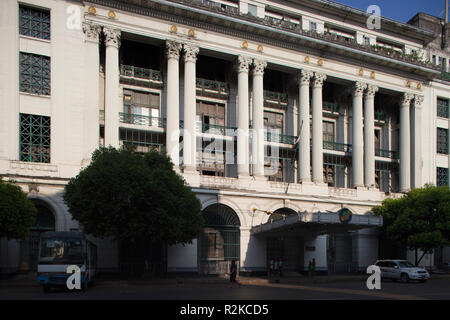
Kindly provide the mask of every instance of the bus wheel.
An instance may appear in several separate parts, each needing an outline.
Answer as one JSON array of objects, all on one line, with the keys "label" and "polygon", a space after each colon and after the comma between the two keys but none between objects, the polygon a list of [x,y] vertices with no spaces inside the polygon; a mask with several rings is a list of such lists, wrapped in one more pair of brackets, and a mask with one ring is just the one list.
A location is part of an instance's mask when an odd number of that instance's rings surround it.
[{"label": "bus wheel", "polygon": [[50,290],[50,286],[48,285],[43,285],[43,291],[44,293],[48,293],[52,290]]}]

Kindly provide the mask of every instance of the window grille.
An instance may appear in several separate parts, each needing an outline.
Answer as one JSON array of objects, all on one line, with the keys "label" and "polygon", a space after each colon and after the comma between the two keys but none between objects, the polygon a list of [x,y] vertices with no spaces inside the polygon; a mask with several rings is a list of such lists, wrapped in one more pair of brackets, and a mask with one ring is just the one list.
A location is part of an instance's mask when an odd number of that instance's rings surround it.
[{"label": "window grille", "polygon": [[50,40],[50,11],[30,7],[22,6],[22,4],[19,8],[19,31],[20,35],[21,35],[48,40]]},{"label": "window grille", "polygon": [[20,114],[20,161],[50,163],[50,142],[51,136],[50,117],[26,114]]},{"label": "window grille", "polygon": [[34,94],[45,95],[50,95],[51,90],[50,79],[50,57],[39,55],[21,52],[20,55],[19,65],[20,75],[20,91]]}]

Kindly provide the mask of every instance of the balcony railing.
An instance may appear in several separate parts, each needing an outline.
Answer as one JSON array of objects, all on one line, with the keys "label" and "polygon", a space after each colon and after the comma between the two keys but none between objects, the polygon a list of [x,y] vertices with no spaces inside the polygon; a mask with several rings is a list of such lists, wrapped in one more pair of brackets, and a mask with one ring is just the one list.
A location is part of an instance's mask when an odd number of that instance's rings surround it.
[{"label": "balcony railing", "polygon": [[323,111],[334,113],[338,113],[339,111],[339,104],[337,103],[327,102],[323,102]]},{"label": "balcony railing", "polygon": [[387,158],[392,159],[399,159],[398,153],[397,151],[382,149],[376,149],[375,151],[375,155],[379,157]]},{"label": "balcony railing", "polygon": [[236,129],[235,127],[225,126],[213,124],[202,123],[202,133],[206,133],[218,135],[222,135],[229,136],[233,135]]},{"label": "balcony railing", "polygon": [[284,93],[276,92],[265,90],[264,91],[264,101],[267,103],[269,103],[281,105],[287,105],[288,101],[288,95]]},{"label": "balcony railing", "polygon": [[375,120],[378,121],[386,121],[386,117],[385,113],[381,112],[375,112]]},{"label": "balcony railing", "polygon": [[205,79],[197,78],[196,81],[196,87],[198,91],[202,94],[207,94],[205,95],[212,94],[222,96],[227,96],[229,93],[228,86],[226,83],[218,81]]},{"label": "balcony railing", "polygon": [[296,139],[296,137],[294,136],[281,134],[268,132],[265,132],[264,138],[265,136],[265,141],[270,142],[288,144],[294,144]]},{"label": "balcony railing", "polygon": [[140,79],[146,80],[154,82],[162,83],[162,75],[160,71],[132,66],[126,65],[121,65],[120,68],[120,75],[122,76]]},{"label": "balcony railing", "polygon": [[142,115],[137,114],[119,113],[120,121],[120,122],[130,124],[155,127],[162,128],[164,127],[164,121],[162,118]]},{"label": "balcony railing", "polygon": [[338,151],[345,152],[351,152],[351,145],[349,144],[335,142],[329,141],[323,141],[323,149],[328,150]]}]

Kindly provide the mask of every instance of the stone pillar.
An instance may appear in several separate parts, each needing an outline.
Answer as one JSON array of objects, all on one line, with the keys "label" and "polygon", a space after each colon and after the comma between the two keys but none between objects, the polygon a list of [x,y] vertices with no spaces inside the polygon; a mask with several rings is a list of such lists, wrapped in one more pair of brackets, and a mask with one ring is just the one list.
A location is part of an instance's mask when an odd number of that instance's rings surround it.
[{"label": "stone pillar", "polygon": [[299,140],[299,156],[298,160],[299,174],[299,182],[311,182],[310,163],[310,121],[309,117],[310,111],[310,106],[309,91],[310,79],[313,75],[312,72],[305,70],[301,70],[298,81],[299,85],[299,123],[298,123],[300,139]]},{"label": "stone pillar", "polygon": [[237,154],[238,176],[249,176],[249,99],[249,81],[248,77],[249,67],[252,62],[252,59],[244,56],[239,56],[237,61],[238,83],[238,94],[237,129]]},{"label": "stone pillar", "polygon": [[268,65],[265,61],[254,59],[253,64],[254,64],[253,75],[253,109],[252,128],[254,133],[253,148],[253,175],[257,177],[264,177],[264,104],[263,81],[264,68]]},{"label": "stone pillar", "polygon": [[323,176],[323,127],[322,94],[323,82],[326,78],[326,75],[317,73],[314,73],[313,87],[312,94],[312,127],[313,131],[312,142],[312,167],[313,175],[312,173],[313,182],[318,183],[324,183]]},{"label": "stone pillar", "polygon": [[86,117],[85,120],[83,144],[83,162],[88,162],[93,151],[99,147],[99,138],[98,134],[99,130],[99,70],[100,66],[99,51],[99,36],[102,26],[90,23],[83,23],[83,31],[85,34],[86,49],[85,54],[85,64],[86,68],[85,85],[86,99],[84,104]]},{"label": "stone pillar", "polygon": [[196,167],[196,153],[197,155],[196,146],[196,65],[197,55],[199,51],[199,48],[194,46],[185,44],[184,47],[184,63],[185,61],[184,70],[184,118],[183,141],[183,160],[184,172],[189,171],[195,173]]},{"label": "stone pillar", "polygon": [[413,126],[412,133],[412,140],[411,144],[412,148],[412,176],[412,188],[418,188],[422,187],[422,123],[422,106],[424,97],[419,95],[414,95],[413,111],[412,116],[412,122]]},{"label": "stone pillar", "polygon": [[364,185],[369,188],[375,187],[375,144],[374,123],[375,119],[374,114],[374,100],[375,94],[378,90],[378,86],[371,85],[367,85],[367,90],[364,97],[365,106],[364,109]]},{"label": "stone pillar", "polygon": [[103,31],[105,35],[106,54],[105,63],[105,146],[111,146],[117,148],[119,147],[119,115],[121,103],[119,96],[119,56],[120,38],[121,34],[120,30],[104,26]]},{"label": "stone pillar", "polygon": [[178,172],[180,163],[179,156],[180,119],[179,112],[179,57],[182,44],[172,41],[166,41],[167,69],[167,108],[166,131],[166,147],[167,153],[171,158],[171,159],[174,164],[174,169]]},{"label": "stone pillar", "polygon": [[353,94],[352,122],[352,159],[353,181],[353,187],[362,187],[364,184],[364,179],[363,177],[364,173],[363,164],[364,160],[363,145],[363,92],[367,85],[361,82],[356,82],[354,85],[352,94]]},{"label": "stone pillar", "polygon": [[413,95],[408,93],[404,93],[400,101],[400,169],[399,176],[400,192],[408,192],[411,188],[411,163],[410,165],[411,158],[410,154],[411,150],[410,145],[410,105]]}]

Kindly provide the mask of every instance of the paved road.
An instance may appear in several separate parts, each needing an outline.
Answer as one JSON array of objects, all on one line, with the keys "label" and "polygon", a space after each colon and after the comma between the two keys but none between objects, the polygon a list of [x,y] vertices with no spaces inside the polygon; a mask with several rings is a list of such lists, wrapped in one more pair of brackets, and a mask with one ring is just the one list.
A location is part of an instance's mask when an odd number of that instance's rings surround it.
[{"label": "paved road", "polygon": [[42,292],[41,288],[36,285],[16,287],[10,287],[4,283],[0,288],[0,300],[35,299],[66,299],[70,300],[85,299],[98,299],[171,300],[300,300],[330,299],[334,300],[349,299],[383,299],[393,300],[416,299],[450,299],[450,279],[433,279],[425,283],[397,283],[383,280],[381,290],[368,290],[364,282],[354,281],[334,283],[320,283],[296,284],[270,283],[246,285],[239,288],[229,288],[226,283],[213,284],[205,283],[194,284],[142,285],[137,284],[131,285],[110,282],[100,283],[96,286],[89,288],[87,292],[69,292],[62,290],[56,290],[47,294]]}]

